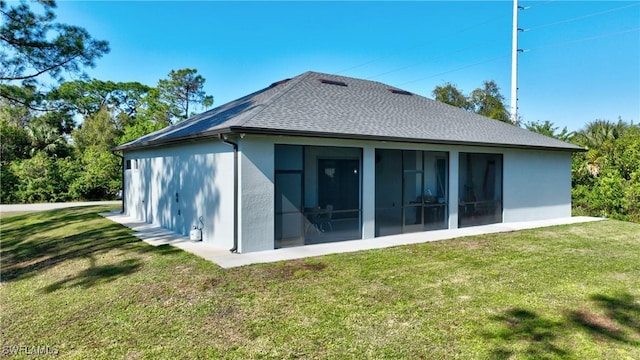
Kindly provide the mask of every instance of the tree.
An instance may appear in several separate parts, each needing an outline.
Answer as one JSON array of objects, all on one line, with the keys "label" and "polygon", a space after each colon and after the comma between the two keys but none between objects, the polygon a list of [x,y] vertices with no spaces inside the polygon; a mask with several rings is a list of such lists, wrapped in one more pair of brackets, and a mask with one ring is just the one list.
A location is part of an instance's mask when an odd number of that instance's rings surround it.
[{"label": "tree", "polygon": [[[0,161],[5,165],[15,160],[28,158],[30,146],[31,143],[28,132],[22,127],[11,124],[4,119],[0,119]],[[2,179],[3,185],[4,188],[4,179]]]},{"label": "tree", "polygon": [[122,169],[119,158],[110,153],[92,145],[82,153],[80,159],[80,163],[82,170],[77,177],[69,187],[69,192],[72,197],[78,199],[88,200],[113,199],[118,189],[121,189],[121,174]]},{"label": "tree", "polygon": [[[78,169],[74,168],[74,164],[69,158],[61,159],[55,159],[50,157],[43,152],[39,152],[29,159],[11,162],[10,169],[12,183],[6,185],[13,191],[9,194],[3,194],[3,201],[26,203],[65,201],[69,200],[68,188],[72,178],[79,173]],[[3,177],[3,189],[5,186],[5,180]],[[3,171],[3,175],[8,172]]]},{"label": "tree", "polygon": [[610,121],[598,119],[587,124],[585,128],[577,132],[575,136],[575,142],[579,145],[584,147],[589,151],[573,158],[581,163],[583,167],[582,171],[586,171],[593,176],[598,176],[603,166],[612,159],[612,152],[614,143],[618,138],[624,134],[629,127],[629,125],[620,120],[616,123]]},{"label": "tree", "polygon": [[173,70],[169,73],[169,79],[163,79],[158,82],[158,87],[160,99],[168,105],[172,124],[175,120],[180,121],[186,119],[191,115],[190,110],[190,105],[212,106],[213,102],[213,96],[207,96],[203,88],[206,80],[201,75],[197,75],[197,69],[185,68],[187,69]]},{"label": "tree", "polygon": [[58,158],[63,158],[70,155],[70,149],[64,137],[50,124],[39,119],[30,122],[27,129],[31,143],[31,148],[30,153],[32,156],[39,152],[43,152],[48,156]]},{"label": "tree", "polygon": [[483,88],[477,88],[471,93],[469,102],[471,103],[472,108],[475,113],[500,121],[511,123],[510,116],[504,104],[504,96],[500,93],[498,85],[492,80],[490,81],[483,81]]},{"label": "tree", "polygon": [[60,109],[69,112],[81,114],[85,119],[103,109],[107,109],[111,114],[113,118],[117,120],[116,125],[121,129],[128,122],[135,118],[151,88],[138,82],[122,82],[102,81],[97,79],[93,79],[89,81],[77,80],[63,83],[56,89],[50,92],[48,96],[49,100],[57,102]]},{"label": "tree", "polygon": [[18,105],[0,97],[0,120],[5,122],[10,125],[18,127],[23,128],[27,125],[30,120],[32,116],[31,112],[24,106]]},{"label": "tree", "polygon": [[8,6],[6,1],[0,1],[0,13],[2,20],[0,27],[0,97],[21,103],[26,106],[30,106],[30,102],[16,95],[16,86],[6,82],[22,81],[24,86],[36,86],[38,78],[44,75],[61,82],[63,78],[62,73],[80,73],[83,67],[93,67],[96,59],[107,53],[109,49],[107,42],[93,39],[86,30],[80,27],[55,22],[55,15],[53,11],[56,5],[54,0],[38,0],[44,11],[40,14],[35,12],[22,0],[17,5]]},{"label": "tree", "polygon": [[580,130],[574,139],[577,144],[586,147],[589,151],[575,154],[572,169],[572,199],[576,213],[594,216],[602,215],[622,220],[640,221],[640,126],[626,123],[621,120],[616,123],[604,120],[597,120],[587,124],[584,129]]},{"label": "tree", "polygon": [[121,136],[117,142],[120,145],[134,140],[148,134],[161,129],[165,127],[165,125],[160,123],[154,122],[150,120],[136,119],[135,121],[129,124],[124,128]]},{"label": "tree", "polygon": [[471,110],[472,106],[468,99],[456,86],[448,82],[441,86],[436,86],[432,92],[435,100],[467,110]]},{"label": "tree", "polygon": [[617,123],[605,120],[598,119],[586,124],[585,128],[576,133],[576,139],[577,143],[589,149],[602,148],[605,143],[613,141],[620,137],[630,126],[620,119],[619,119]]},{"label": "tree", "polygon": [[117,129],[115,120],[105,106],[101,110],[87,117],[81,127],[73,133],[73,138],[76,145],[76,155],[81,172],[69,187],[69,192],[72,197],[79,199],[95,200],[113,198],[117,190],[121,188],[121,177],[122,171],[119,158],[113,154],[111,150],[116,144],[121,135],[121,131]]},{"label": "tree", "polygon": [[467,97],[454,85],[448,82],[441,86],[436,86],[432,92],[435,100],[439,101],[503,122],[511,123],[510,116],[504,104],[504,96],[500,93],[498,85],[492,80],[483,82],[483,87],[474,89]]},{"label": "tree", "polygon": [[161,100],[161,95],[158,88],[151,88],[147,96],[142,99],[137,115],[136,120],[147,121],[151,122],[159,126],[164,127],[171,125],[172,116],[169,105]]},{"label": "tree", "polygon": [[575,134],[573,132],[569,132],[565,126],[559,133],[558,131],[559,127],[555,126],[553,122],[547,120],[543,123],[539,121],[525,123],[524,126],[527,130],[547,136],[555,138],[562,141],[569,142]]},{"label": "tree", "polygon": [[121,136],[120,132],[115,125],[115,121],[106,109],[102,109],[96,113],[89,116],[80,127],[72,133],[77,152],[81,155],[89,148],[95,148],[105,152],[110,152],[112,148],[116,145],[116,140]]}]

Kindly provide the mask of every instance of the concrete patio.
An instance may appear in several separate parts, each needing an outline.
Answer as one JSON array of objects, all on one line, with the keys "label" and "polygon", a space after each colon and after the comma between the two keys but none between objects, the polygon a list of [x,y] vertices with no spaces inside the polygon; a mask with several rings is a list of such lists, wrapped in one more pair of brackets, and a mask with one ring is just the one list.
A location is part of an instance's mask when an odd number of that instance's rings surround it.
[{"label": "concrete patio", "polygon": [[134,235],[152,246],[171,245],[206,259],[224,268],[230,268],[259,263],[266,263],[339,253],[343,253],[421,243],[485,234],[508,232],[559,225],[598,221],[603,219],[591,217],[573,217],[539,221],[504,223],[446,230],[440,230],[396,235],[365,239],[317,244],[241,254],[231,253],[228,249],[213,247],[205,243],[189,241],[189,237],[178,234],[151,224],[145,223],[115,211],[108,213],[101,213],[105,218],[130,228],[135,231]]}]

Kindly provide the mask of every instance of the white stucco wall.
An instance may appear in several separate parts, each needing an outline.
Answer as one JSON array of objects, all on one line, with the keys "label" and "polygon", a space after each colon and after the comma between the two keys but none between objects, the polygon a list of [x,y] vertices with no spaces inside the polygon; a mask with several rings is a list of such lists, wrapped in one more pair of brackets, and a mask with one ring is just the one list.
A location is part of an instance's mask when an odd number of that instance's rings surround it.
[{"label": "white stucco wall", "polygon": [[[275,213],[274,154],[275,144],[349,147],[362,148],[362,194],[361,198],[363,238],[373,238],[375,234],[375,149],[398,149],[432,151],[444,151],[449,153],[449,228],[456,228],[458,223],[459,179],[459,154],[463,152],[503,154],[503,222],[511,222],[566,217],[571,215],[570,179],[571,157],[570,152],[542,151],[480,147],[332,139],[302,138],[296,137],[247,135],[232,138],[239,146],[239,162],[238,251],[243,253],[274,249]],[[125,210],[127,214],[186,235],[201,215],[205,220],[203,240],[215,246],[229,248],[233,246],[234,209],[233,196],[233,154],[232,147],[219,141],[202,142],[126,153],[124,158],[133,160],[132,169],[125,171]]]},{"label": "white stucco wall", "polygon": [[203,234],[203,241],[213,245],[228,248],[233,247],[233,152],[230,146],[214,140],[124,153],[126,160],[132,160],[132,169],[125,171],[125,213],[145,222],[156,224],[187,236],[193,225],[203,226],[198,220],[201,215],[204,221]]},{"label": "white stucco wall", "polygon": [[449,188],[448,211],[449,209],[448,225],[449,229],[454,229],[458,228],[458,219],[459,221],[458,212],[459,194],[458,190],[459,178],[459,150],[451,150],[449,153]]},{"label": "white stucco wall", "polygon": [[539,220],[567,217],[571,217],[571,153],[554,151],[516,150],[507,150],[504,155],[504,173],[503,192],[504,222],[509,222]]},{"label": "white stucco wall", "polygon": [[248,137],[243,139],[235,139],[239,145],[239,217],[238,252],[242,253],[274,249],[274,229],[275,217],[274,208],[275,204],[274,169],[274,141],[263,137]]}]

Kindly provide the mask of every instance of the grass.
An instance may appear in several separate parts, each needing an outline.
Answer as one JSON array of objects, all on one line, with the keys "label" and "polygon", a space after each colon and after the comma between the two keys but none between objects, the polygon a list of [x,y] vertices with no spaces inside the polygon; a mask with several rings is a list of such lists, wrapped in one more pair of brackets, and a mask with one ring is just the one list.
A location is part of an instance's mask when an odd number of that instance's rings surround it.
[{"label": "grass", "polygon": [[28,358],[27,349],[49,349],[62,358],[85,359],[263,358],[284,359],[297,358],[526,359],[639,359],[640,351],[640,224],[606,221],[449,240],[439,242],[290,261],[224,270],[213,264],[169,246],[152,247],[131,236],[130,231],[95,214],[107,208],[93,207],[1,216],[1,330],[4,356],[17,351],[16,358]]}]

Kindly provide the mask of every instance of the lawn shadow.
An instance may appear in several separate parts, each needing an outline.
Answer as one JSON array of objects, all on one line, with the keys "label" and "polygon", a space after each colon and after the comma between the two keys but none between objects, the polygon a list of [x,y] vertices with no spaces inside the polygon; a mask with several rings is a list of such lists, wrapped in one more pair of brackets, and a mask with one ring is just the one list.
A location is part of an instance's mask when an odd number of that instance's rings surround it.
[{"label": "lawn shadow", "polygon": [[605,339],[633,345],[640,345],[640,304],[636,302],[633,296],[627,293],[611,296],[600,294],[593,295],[589,298],[606,314],[604,316],[584,310],[572,311],[568,313],[567,317],[570,322],[577,327],[586,331],[590,334],[598,339]]},{"label": "lawn shadow", "polygon": [[[131,235],[133,231],[119,224],[114,223],[99,216],[96,210],[104,210],[104,207],[84,207],[53,210],[34,214],[21,215],[2,219],[2,243],[0,254],[2,260],[0,264],[1,282],[7,282],[27,278],[35,275],[40,271],[50,268],[65,261],[89,257],[116,249],[137,254],[154,253],[166,255],[181,251],[172,247],[154,247],[145,243]],[[126,264],[119,264],[120,269],[87,270],[108,275],[112,271],[124,274],[133,269],[127,270]],[[65,232],[64,227],[79,223],[88,223],[92,223],[77,230],[77,226]],[[67,234],[61,236],[47,235],[51,233]],[[86,273],[85,277],[91,277],[91,273]],[[102,219],[96,223],[96,219]]]},{"label": "lawn shadow", "polygon": [[[562,357],[568,357],[572,354],[569,351],[558,346],[554,343],[560,337],[564,331],[564,323],[547,319],[538,315],[534,312],[520,308],[513,308],[503,312],[502,314],[491,317],[491,320],[501,322],[505,326],[496,333],[484,335],[491,340],[496,340],[500,342],[491,352],[491,358],[502,359],[508,359],[515,355],[525,355],[532,358],[540,359]],[[525,346],[521,354],[515,354],[516,350],[513,349],[516,342],[524,342]]]},{"label": "lawn shadow", "polygon": [[125,276],[133,273],[139,269],[141,265],[140,259],[130,259],[124,260],[117,264],[112,264],[97,266],[96,267],[95,260],[92,256],[90,259],[90,267],[82,271],[76,276],[63,280],[59,281],[47,286],[43,290],[44,293],[50,293],[65,287],[80,287],[85,289],[97,285],[107,283],[113,281],[122,276]]},{"label": "lawn shadow", "polygon": [[[1,222],[2,226],[2,238],[3,246],[10,246],[21,241],[21,237],[25,234],[29,234],[47,232],[61,227],[66,226],[87,220],[88,213],[97,213],[106,210],[105,206],[91,206],[87,207],[75,207],[45,211],[21,213],[20,215],[8,216],[2,216]],[[33,223],[24,223],[29,220]]]},{"label": "lawn shadow", "polygon": [[109,251],[128,243],[138,241],[116,224],[110,224],[60,238],[53,238],[47,237],[39,239],[37,242],[26,239],[11,247],[2,245],[2,283],[32,276],[37,272],[54,266],[64,261],[86,257],[90,255]]},{"label": "lawn shadow", "polygon": [[494,347],[491,351],[491,358],[504,359],[515,357],[523,357],[541,359],[573,357],[572,351],[561,344],[570,344],[569,336],[577,331],[584,331],[591,336],[598,342],[616,342],[636,346],[640,346],[640,305],[633,296],[627,293],[611,296],[598,294],[588,297],[605,315],[600,315],[587,309],[565,311],[561,320],[551,320],[543,317],[530,310],[519,308],[508,309],[497,315],[489,318],[493,321],[498,322],[503,326],[497,331],[485,333],[484,337],[494,343]]}]

